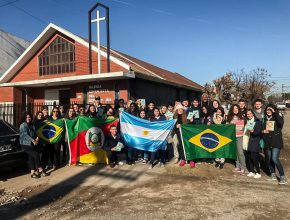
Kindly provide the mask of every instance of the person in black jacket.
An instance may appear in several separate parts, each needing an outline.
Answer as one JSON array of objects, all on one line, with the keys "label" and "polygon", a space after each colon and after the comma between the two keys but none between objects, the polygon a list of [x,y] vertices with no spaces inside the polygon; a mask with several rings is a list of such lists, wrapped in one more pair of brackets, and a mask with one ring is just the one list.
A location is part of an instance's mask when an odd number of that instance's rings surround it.
[{"label": "person in black jacket", "polygon": [[[189,118],[189,123],[194,124],[201,124],[202,109],[199,104],[199,100],[196,98],[194,98],[192,102],[192,104],[190,108],[189,108],[187,112],[187,117],[190,113],[192,114],[193,112],[193,116],[190,120]],[[205,106],[206,108],[208,107],[206,106]]]},{"label": "person in black jacket", "polygon": [[246,120],[246,114],[247,108],[246,107],[247,103],[246,100],[242,99],[240,99],[238,103],[239,107],[240,107],[241,115],[244,120]]},{"label": "person in black jacket", "polygon": [[137,117],[138,117],[139,113],[138,107],[136,103],[131,103],[128,109],[127,110],[128,113]]},{"label": "person in black jacket", "polygon": [[154,113],[155,103],[151,101],[148,103],[148,105],[146,111],[146,115],[149,120],[153,118],[154,117]]},{"label": "person in black jacket", "polygon": [[286,184],[286,180],[284,170],[282,165],[279,159],[280,152],[283,147],[282,128],[283,128],[284,120],[283,118],[279,113],[275,105],[270,104],[266,106],[264,115],[265,115],[263,126],[263,140],[264,138],[266,152],[268,153],[268,158],[267,165],[268,165],[272,180],[277,180],[277,178],[275,172],[275,165],[279,173],[280,177],[279,185],[280,184]]},{"label": "person in black jacket", "polygon": [[111,125],[110,130],[110,135],[106,136],[105,138],[105,142],[103,148],[106,152],[107,156],[109,160],[109,164],[111,168],[114,168],[117,164],[118,166],[118,155],[121,151],[122,150],[121,147],[124,146],[123,143],[122,139],[120,135],[117,131],[117,126],[115,125]]},{"label": "person in black jacket", "polygon": [[262,125],[261,121],[257,118],[255,116],[253,110],[247,110],[247,123],[245,127],[244,137],[243,142],[243,147],[245,151],[246,164],[249,171],[248,177],[261,178],[259,161],[260,143],[262,131]]}]

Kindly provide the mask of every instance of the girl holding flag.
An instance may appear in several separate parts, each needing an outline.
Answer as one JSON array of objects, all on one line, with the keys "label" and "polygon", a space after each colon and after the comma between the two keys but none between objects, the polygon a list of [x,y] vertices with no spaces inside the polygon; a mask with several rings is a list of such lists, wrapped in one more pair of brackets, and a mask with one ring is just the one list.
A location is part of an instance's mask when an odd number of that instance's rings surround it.
[{"label": "girl holding flag", "polygon": [[[61,144],[60,142],[56,142],[58,143],[50,144],[50,156],[51,162],[53,166],[52,170],[55,170],[60,164],[60,156]],[[56,107],[55,106],[52,110],[50,118],[51,121],[60,119],[60,113],[58,108]],[[56,158],[56,162],[55,160]]]},{"label": "girl holding flag", "polygon": [[[214,108],[213,120],[213,124],[225,124],[225,120],[223,108],[219,106],[217,105],[219,104],[216,104]],[[223,169],[223,167],[225,163],[225,158],[215,158],[215,163],[216,161],[215,167],[218,167],[219,169]],[[220,103],[216,100],[212,103]]]},{"label": "girl holding flag", "polygon": [[180,104],[182,103],[176,103],[175,107],[174,108],[174,113],[175,111],[173,118],[177,120],[174,129],[175,134],[173,136],[173,147],[174,151],[175,163],[178,163],[179,159],[180,161],[179,166],[184,166],[186,162],[182,145],[180,130],[179,129],[182,124],[186,124],[187,122],[186,114],[182,105]]},{"label": "girl holding flag", "polygon": [[[149,169],[152,169],[154,167],[154,163],[157,156],[157,153],[159,153],[159,157],[160,161],[159,163],[160,167],[164,167],[165,165],[165,149],[160,149],[160,150],[155,152],[151,152],[150,165]],[[165,121],[166,119],[167,118],[163,115],[160,115],[160,112],[158,108],[156,106],[153,110],[154,117],[149,121]]]}]

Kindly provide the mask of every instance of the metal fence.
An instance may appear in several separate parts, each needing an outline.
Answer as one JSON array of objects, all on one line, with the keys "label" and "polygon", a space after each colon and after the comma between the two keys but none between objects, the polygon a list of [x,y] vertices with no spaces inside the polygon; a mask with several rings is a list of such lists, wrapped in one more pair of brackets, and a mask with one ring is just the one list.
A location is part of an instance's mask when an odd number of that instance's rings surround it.
[{"label": "metal fence", "polygon": [[[29,112],[34,115],[37,114],[35,113],[42,110],[44,106],[48,107],[49,112],[51,112],[52,108],[56,106],[59,106],[54,102],[43,102],[41,103],[30,103],[27,105],[18,104],[12,103],[0,103],[0,119],[2,119],[15,126],[18,127],[25,112]],[[84,104],[82,103],[77,102],[73,102],[69,105],[64,105],[65,109],[67,109],[75,104]]]}]

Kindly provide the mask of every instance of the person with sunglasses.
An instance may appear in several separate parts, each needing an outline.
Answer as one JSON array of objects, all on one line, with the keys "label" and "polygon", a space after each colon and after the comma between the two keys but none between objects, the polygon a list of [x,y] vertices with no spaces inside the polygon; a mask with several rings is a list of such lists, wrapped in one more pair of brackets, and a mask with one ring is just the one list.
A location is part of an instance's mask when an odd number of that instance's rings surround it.
[{"label": "person with sunglasses", "polygon": [[[58,143],[50,144],[49,143],[50,158],[52,166],[52,170],[55,170],[60,164],[60,158],[61,142],[56,142]],[[60,119],[60,115],[59,108],[57,107],[53,107],[51,114],[49,119],[52,121]]]},{"label": "person with sunglasses", "polygon": [[106,108],[106,115],[107,119],[111,119],[115,117],[115,115],[114,117],[115,113],[114,109],[110,106],[109,106],[107,107]]},{"label": "person with sunglasses", "polygon": [[37,144],[38,146],[39,139],[36,135],[36,132],[34,124],[32,122],[32,116],[30,113],[26,112],[23,117],[22,122],[20,126],[20,139],[19,139],[21,147],[23,150],[28,156],[28,164],[30,169],[31,177],[32,178],[37,178],[47,176],[47,175],[44,171],[40,163],[40,156],[37,150],[36,149]]},{"label": "person with sunglasses", "polygon": [[82,104],[79,108],[79,115],[81,116],[85,116],[85,108]]},{"label": "person with sunglasses", "polygon": [[[37,150],[40,155],[40,160],[42,168],[43,166],[44,168],[46,164],[45,163],[45,159],[49,154],[48,147],[47,149],[47,144],[45,144],[38,142],[37,146],[36,147]],[[39,123],[43,122],[45,120],[44,115],[42,111],[38,111],[35,116],[33,122],[33,123],[35,126]]]}]

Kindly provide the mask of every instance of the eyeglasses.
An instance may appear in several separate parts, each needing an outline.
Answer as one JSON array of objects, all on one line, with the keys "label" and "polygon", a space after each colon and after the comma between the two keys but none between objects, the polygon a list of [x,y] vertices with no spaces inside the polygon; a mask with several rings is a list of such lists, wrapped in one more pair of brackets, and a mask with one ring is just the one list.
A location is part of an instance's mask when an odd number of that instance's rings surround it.
[{"label": "eyeglasses", "polygon": [[52,111],[55,112],[59,112],[57,111]]},{"label": "eyeglasses", "polygon": [[86,110],[83,108],[78,109],[81,111],[82,111]]}]

